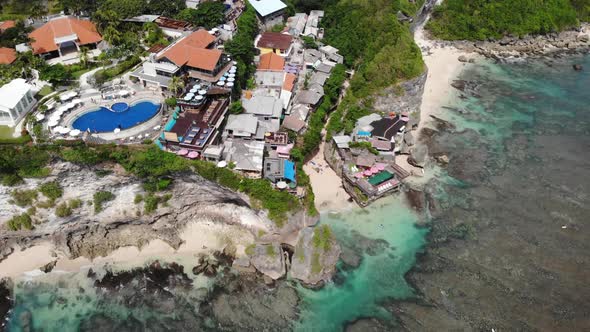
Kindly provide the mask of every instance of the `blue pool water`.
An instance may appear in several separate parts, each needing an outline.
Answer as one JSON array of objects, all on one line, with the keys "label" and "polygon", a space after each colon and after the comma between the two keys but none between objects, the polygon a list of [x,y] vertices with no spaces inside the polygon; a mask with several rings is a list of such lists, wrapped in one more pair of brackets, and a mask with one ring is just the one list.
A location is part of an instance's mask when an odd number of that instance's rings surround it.
[{"label": "blue pool water", "polygon": [[115,112],[124,112],[128,110],[129,109],[129,105],[127,103],[123,102],[117,102],[119,103],[115,103],[111,106],[111,110]]},{"label": "blue pool water", "polygon": [[76,129],[83,131],[89,130],[92,132],[112,132],[114,129],[119,128],[123,130],[133,127],[150,119],[157,114],[161,104],[155,104],[148,101],[143,101],[130,106],[127,111],[119,112],[115,112],[107,108],[103,107],[97,110],[85,114],[76,119],[72,125]]}]

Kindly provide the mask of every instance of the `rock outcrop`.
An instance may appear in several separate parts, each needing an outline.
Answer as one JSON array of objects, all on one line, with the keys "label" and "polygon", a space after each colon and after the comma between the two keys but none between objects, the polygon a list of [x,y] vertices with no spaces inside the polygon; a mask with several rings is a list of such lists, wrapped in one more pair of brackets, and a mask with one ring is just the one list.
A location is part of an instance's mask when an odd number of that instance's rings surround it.
[{"label": "rock outcrop", "polygon": [[276,280],[284,276],[286,272],[284,256],[281,247],[278,243],[271,243],[269,244],[259,244],[252,248],[253,252],[250,258],[250,262],[256,269],[258,271],[274,280]]},{"label": "rock outcrop", "polygon": [[306,284],[312,286],[320,286],[324,282],[329,281],[335,272],[335,267],[341,252],[340,246],[331,234],[328,240],[324,235],[324,239],[313,239],[316,237],[322,237],[323,228],[307,228],[300,232],[297,245],[294,252],[291,264],[291,276],[296,279],[300,280]]}]

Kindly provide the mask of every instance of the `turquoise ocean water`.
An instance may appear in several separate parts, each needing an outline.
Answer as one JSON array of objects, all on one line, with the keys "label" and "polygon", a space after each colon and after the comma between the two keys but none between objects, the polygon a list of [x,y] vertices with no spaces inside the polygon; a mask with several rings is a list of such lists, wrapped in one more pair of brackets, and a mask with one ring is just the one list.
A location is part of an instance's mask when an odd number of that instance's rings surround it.
[{"label": "turquoise ocean water", "polygon": [[[441,117],[452,122],[459,132],[466,130],[472,134],[461,133],[438,143],[445,148],[485,149],[485,162],[475,165],[480,169],[472,170],[470,164],[463,165],[464,170],[453,172],[464,176],[450,177],[443,172],[440,176],[441,188],[439,192],[440,206],[445,209],[473,204],[471,180],[476,177],[488,177],[510,168],[519,152],[507,153],[515,136],[523,136],[528,147],[539,149],[537,138],[546,134],[588,136],[590,132],[588,124],[590,75],[590,57],[578,57],[564,60],[545,60],[497,64],[487,62],[474,65],[462,73],[462,79],[479,81],[478,90],[479,97],[457,98],[458,94],[450,96],[447,104],[452,110],[444,110]],[[377,317],[387,321],[395,318],[381,306],[385,301],[412,297],[415,292],[404,279],[404,274],[414,265],[417,253],[422,250],[428,230],[414,226],[420,217],[402,203],[402,197],[391,197],[380,201],[366,209],[355,209],[338,214],[323,214],[320,222],[330,225],[343,245],[353,249],[362,257],[360,266],[353,270],[340,265],[336,280],[317,291],[295,286],[301,299],[299,306],[299,318],[293,325],[295,331],[341,331],[347,323],[363,317]],[[133,316],[144,324],[155,317],[150,315],[150,308],[136,305],[131,309],[125,306],[114,306],[97,298],[84,276],[66,276],[50,286],[44,285],[20,286],[16,288],[17,302],[11,317],[10,331],[20,331],[19,316],[25,310],[33,311],[33,325],[48,331],[76,331],[82,318],[100,311],[113,319],[126,320],[133,311]],[[385,240],[378,249],[372,251],[359,247],[360,239]],[[582,63],[586,69],[583,73],[571,70],[571,63]],[[526,176],[526,166],[512,171],[514,176]],[[536,160],[535,154],[531,153],[517,162],[522,163]],[[478,136],[477,144],[473,139],[474,132]],[[189,294],[178,295],[190,298]]]}]

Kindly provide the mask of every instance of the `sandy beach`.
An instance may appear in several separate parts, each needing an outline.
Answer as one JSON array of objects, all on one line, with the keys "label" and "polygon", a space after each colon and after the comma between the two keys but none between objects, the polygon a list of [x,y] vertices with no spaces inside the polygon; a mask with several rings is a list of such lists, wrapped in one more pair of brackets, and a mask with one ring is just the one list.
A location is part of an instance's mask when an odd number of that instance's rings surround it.
[{"label": "sandy beach", "polygon": [[421,114],[418,128],[418,132],[431,121],[430,115],[436,115],[440,113],[441,107],[454,93],[451,83],[468,63],[458,61],[458,58],[463,55],[468,59],[476,57],[475,55],[464,52],[449,46],[443,47],[428,39],[424,34],[422,26],[414,34],[416,44],[422,49],[423,58],[428,70],[428,74],[424,90],[421,107]]},{"label": "sandy beach", "polygon": [[324,147],[325,143],[321,143],[319,151],[312,160],[304,165],[305,172],[309,175],[315,198],[315,204],[320,212],[325,212],[336,211],[338,212],[352,208],[356,206],[354,202],[349,202],[350,197],[343,187],[341,178],[337,175],[327,163],[324,158]]},{"label": "sandy beach", "polygon": [[202,253],[209,253],[222,250],[230,240],[236,246],[238,255],[242,254],[246,246],[254,242],[254,237],[251,233],[236,225],[223,225],[211,222],[200,221],[188,224],[181,234],[184,243],[176,250],[165,242],[158,239],[151,241],[142,248],[131,246],[121,247],[105,257],[99,257],[92,260],[84,257],[73,259],[68,258],[65,254],[59,251],[49,242],[39,244],[21,251],[17,250],[0,263],[0,278],[7,277],[17,278],[42,274],[40,268],[53,261],[57,261],[53,272],[79,272],[89,267],[99,267],[116,264],[117,269],[139,266],[155,259],[167,259],[171,261],[178,261],[184,259],[192,260]]}]

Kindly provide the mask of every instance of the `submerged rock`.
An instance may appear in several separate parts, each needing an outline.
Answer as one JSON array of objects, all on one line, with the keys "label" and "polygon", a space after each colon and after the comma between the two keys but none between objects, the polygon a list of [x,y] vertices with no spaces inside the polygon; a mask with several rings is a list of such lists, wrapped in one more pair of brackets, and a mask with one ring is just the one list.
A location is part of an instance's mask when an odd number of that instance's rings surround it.
[{"label": "submerged rock", "polygon": [[579,64],[575,64],[572,66],[575,71],[581,71],[583,70],[583,66]]}]

